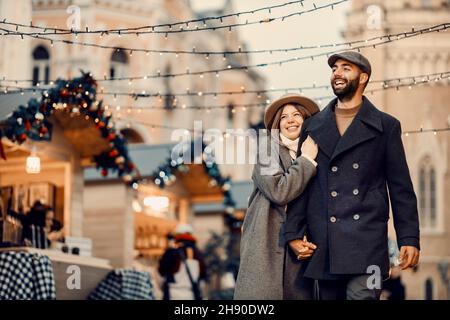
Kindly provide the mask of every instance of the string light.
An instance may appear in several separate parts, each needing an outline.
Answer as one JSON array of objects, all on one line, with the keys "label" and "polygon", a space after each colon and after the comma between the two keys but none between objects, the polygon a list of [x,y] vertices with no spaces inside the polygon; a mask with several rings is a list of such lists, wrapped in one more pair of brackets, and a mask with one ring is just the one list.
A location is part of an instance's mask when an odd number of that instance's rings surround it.
[{"label": "string light", "polygon": [[[335,53],[341,52],[343,50],[336,50],[330,51],[307,56],[290,58],[282,60],[249,65],[231,66],[229,63],[226,68],[223,68],[211,70],[207,70],[192,72],[188,67],[186,72],[166,74],[159,72],[153,75],[133,76],[127,77],[105,78],[97,80],[98,82],[113,81],[138,80],[159,78],[176,77],[191,75],[203,75],[211,73],[215,73],[217,77],[221,71],[222,72],[233,70],[240,70],[249,71],[247,70],[277,65],[282,65],[288,63],[305,60],[328,56]],[[396,41],[421,35],[432,32],[438,32],[450,28],[450,24],[441,24],[429,28],[418,30],[413,34],[406,36],[402,33],[402,37],[397,40],[382,40],[376,44],[378,45],[387,44]],[[368,45],[364,45],[348,48],[351,50],[357,50],[371,46],[372,44]],[[6,81],[28,82],[32,82],[32,79],[26,80],[8,80]],[[381,36],[376,39],[385,39],[390,36]],[[224,59],[226,55],[224,54]]]},{"label": "string light", "polygon": [[[319,86],[315,85],[307,87],[299,88],[280,88],[276,89],[272,87],[267,90],[254,90],[242,91],[218,92],[190,92],[189,88],[186,89],[186,93],[172,94],[161,94],[163,93],[150,94],[106,92],[102,95],[113,95],[115,100],[118,95],[127,95],[131,96],[135,99],[142,97],[157,97],[161,103],[163,97],[171,97],[176,101],[178,96],[209,96],[213,95],[216,100],[218,95],[249,94],[257,94],[257,98],[261,99],[263,93],[286,91],[300,91],[308,89],[318,89],[329,88],[329,85],[323,85]],[[411,87],[433,82],[437,79],[439,81],[450,79],[450,71],[443,72],[424,75],[412,76],[379,80],[372,80],[369,84],[381,83],[383,87],[376,89],[368,89],[364,92],[367,94],[372,94],[378,91],[386,90],[394,88]],[[206,108],[213,109],[221,109],[228,108],[228,105],[210,106],[187,106],[186,104],[182,104],[181,109],[202,109]],[[248,108],[265,106],[271,102],[268,98],[265,103],[243,104],[238,104],[234,107],[243,107]],[[144,108],[150,110],[156,109],[169,110],[178,109],[175,104],[173,104],[174,108],[168,109],[162,106],[150,106]],[[315,100],[323,100],[333,98],[335,96],[326,96],[322,97],[316,97]],[[36,88],[19,88],[21,93],[24,91],[37,90]],[[117,111],[120,111],[121,107],[120,105],[115,107]],[[20,92],[9,90],[8,94]],[[38,89],[45,94],[45,88]],[[8,86],[8,88],[18,88],[13,86]],[[137,108],[135,107],[129,106],[124,108]],[[388,85],[393,82],[396,85]],[[421,79],[418,82],[416,78]],[[142,106],[138,108],[142,109]]]},{"label": "string light", "polygon": [[441,132],[450,131],[450,127],[446,127],[448,128],[441,128],[427,129],[423,129],[408,131],[404,131],[403,134],[404,135],[407,137],[411,134],[430,133],[432,133],[436,136],[438,132]]},{"label": "string light", "polygon": [[[238,17],[245,14],[253,14],[260,11],[264,11],[270,9],[279,8],[299,3],[303,4],[304,0],[294,1],[272,6],[256,9],[249,11],[228,14],[224,15],[185,21],[181,21],[173,23],[117,29],[89,30],[81,31],[83,30],[72,30],[60,28],[55,28],[32,26],[11,22],[7,22],[5,18],[0,24],[44,30],[44,32],[34,32],[33,35],[60,35],[75,34],[76,36],[79,34],[117,34],[120,36],[124,34],[131,34],[135,35],[144,34],[158,34],[163,33],[167,39],[167,33],[173,33],[196,32],[206,30],[216,30],[226,28],[230,29],[237,27],[257,24],[279,20],[283,21],[288,18],[312,12],[334,6],[349,1],[347,0],[342,0],[320,6],[314,4],[314,8],[300,12],[297,12],[282,16],[273,18],[253,21],[246,20],[245,23],[240,23],[226,24],[220,23],[219,25],[207,26],[206,21],[223,21],[224,18],[233,17]],[[203,28],[184,28],[183,25],[187,26],[191,23],[196,23],[198,22],[203,22]],[[157,28],[162,30],[154,30]],[[180,28],[173,28],[178,26]]]},{"label": "string light", "polygon": [[[180,127],[164,125],[150,123],[143,121],[133,120],[134,123],[142,125],[151,127],[152,130],[156,129],[171,130],[186,130],[186,135],[190,135],[190,134],[195,132],[194,129],[188,129]],[[409,137],[412,134],[420,134],[433,133],[433,135],[437,135],[438,132],[445,132],[450,131],[450,127],[445,128],[436,128],[420,130],[415,130],[405,131],[402,133],[405,137]],[[242,137],[246,135],[246,133],[242,133],[234,132],[228,129],[220,133],[225,138],[230,138],[233,134],[233,136]],[[222,139],[219,140],[223,141]]]}]

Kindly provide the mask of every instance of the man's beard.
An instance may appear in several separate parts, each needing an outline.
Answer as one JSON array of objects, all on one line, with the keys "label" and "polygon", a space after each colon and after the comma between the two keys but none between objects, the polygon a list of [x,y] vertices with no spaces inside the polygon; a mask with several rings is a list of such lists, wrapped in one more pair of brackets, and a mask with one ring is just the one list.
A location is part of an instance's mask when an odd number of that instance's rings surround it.
[{"label": "man's beard", "polygon": [[[348,81],[345,87],[337,89],[334,85],[334,80],[336,80],[337,79],[333,79],[332,84],[332,88],[334,93],[338,98],[341,101],[347,101],[352,99],[356,92],[358,88],[359,84],[359,79],[357,78]],[[345,79],[342,80],[346,81]]]}]

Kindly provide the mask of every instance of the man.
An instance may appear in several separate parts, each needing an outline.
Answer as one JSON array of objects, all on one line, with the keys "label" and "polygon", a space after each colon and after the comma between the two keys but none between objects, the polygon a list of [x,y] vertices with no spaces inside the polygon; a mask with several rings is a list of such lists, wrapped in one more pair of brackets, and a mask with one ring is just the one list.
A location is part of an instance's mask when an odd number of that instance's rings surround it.
[{"label": "man", "polygon": [[[304,122],[300,144],[310,135],[318,145],[319,153],[316,159],[318,164],[316,177],[302,194],[288,205],[284,236],[290,247],[297,255],[310,256],[303,276],[319,280],[319,299],[379,299],[381,292],[381,282],[389,276],[388,236],[389,198],[391,203],[398,245],[400,249],[400,265],[403,270],[415,266],[419,259],[419,228],[416,196],[413,189],[402,142],[400,122],[393,117],[378,110],[363,94],[371,74],[371,65],[363,55],[355,52],[345,52],[330,56],[328,63],[332,69],[331,84],[337,99],[332,100],[320,113]],[[315,250],[311,243],[317,246]]]}]

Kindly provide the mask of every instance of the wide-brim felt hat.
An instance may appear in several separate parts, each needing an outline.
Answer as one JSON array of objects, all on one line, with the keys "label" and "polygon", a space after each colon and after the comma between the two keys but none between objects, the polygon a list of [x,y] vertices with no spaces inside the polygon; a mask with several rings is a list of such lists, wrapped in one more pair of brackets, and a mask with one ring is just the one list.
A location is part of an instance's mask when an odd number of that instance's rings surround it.
[{"label": "wide-brim felt hat", "polygon": [[264,117],[264,124],[267,129],[271,129],[272,123],[276,114],[279,109],[288,104],[298,104],[302,106],[312,115],[320,111],[320,110],[316,102],[311,99],[299,94],[290,93],[284,95],[278,99],[273,101],[266,109]]}]

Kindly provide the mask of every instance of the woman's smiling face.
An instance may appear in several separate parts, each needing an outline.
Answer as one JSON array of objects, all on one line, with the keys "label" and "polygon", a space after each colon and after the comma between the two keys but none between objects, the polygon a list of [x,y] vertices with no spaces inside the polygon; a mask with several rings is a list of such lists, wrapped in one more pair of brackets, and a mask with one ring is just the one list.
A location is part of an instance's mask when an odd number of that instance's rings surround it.
[{"label": "woman's smiling face", "polygon": [[300,112],[296,107],[291,104],[286,104],[283,108],[280,120],[280,130],[283,135],[292,140],[294,140],[298,138],[300,134],[301,128],[304,120]]}]

